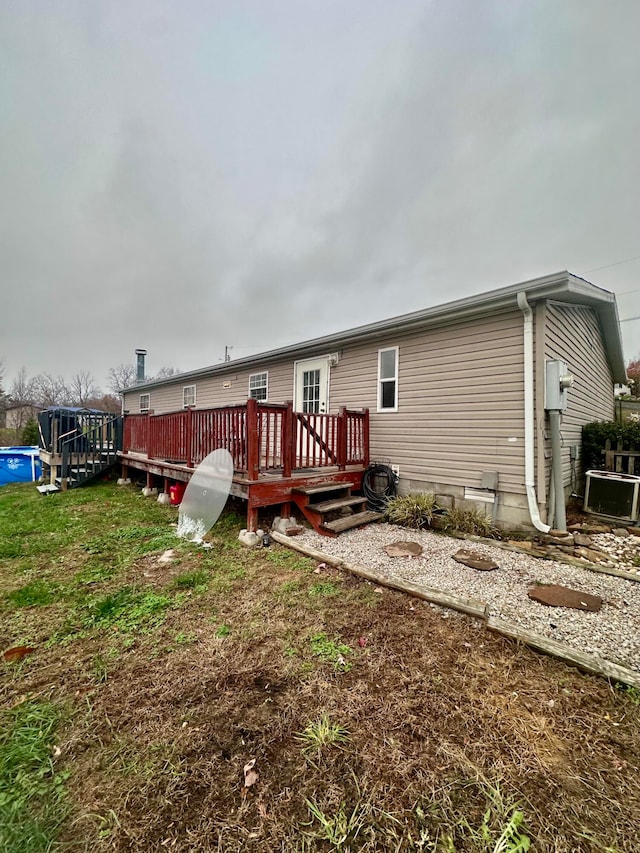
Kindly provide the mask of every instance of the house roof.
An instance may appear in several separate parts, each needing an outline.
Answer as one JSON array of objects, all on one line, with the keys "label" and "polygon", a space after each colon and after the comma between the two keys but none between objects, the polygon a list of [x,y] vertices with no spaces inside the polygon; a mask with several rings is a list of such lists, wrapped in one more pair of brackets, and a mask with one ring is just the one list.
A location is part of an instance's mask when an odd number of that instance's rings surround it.
[{"label": "house roof", "polygon": [[21,409],[38,410],[39,412],[40,407],[33,403],[23,402],[10,402],[4,407],[3,411],[15,411]]},{"label": "house roof", "polygon": [[625,382],[626,374],[615,295],[567,271],[558,273],[497,289],[421,310],[242,358],[129,387],[124,392],[151,388],[194,380],[202,376],[268,363],[286,357],[302,357],[318,355],[344,345],[376,338],[388,331],[423,329],[462,319],[491,314],[498,310],[517,306],[517,295],[524,290],[530,303],[547,300],[592,307],[599,318],[604,345],[615,382]]}]

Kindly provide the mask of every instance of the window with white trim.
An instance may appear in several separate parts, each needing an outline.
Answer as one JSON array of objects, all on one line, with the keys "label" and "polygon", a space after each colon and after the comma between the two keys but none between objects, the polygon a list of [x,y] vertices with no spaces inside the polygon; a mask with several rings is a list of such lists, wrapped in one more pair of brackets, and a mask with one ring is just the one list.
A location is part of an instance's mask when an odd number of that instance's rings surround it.
[{"label": "window with white trim", "polygon": [[139,409],[140,413],[149,411],[150,405],[150,394],[141,394],[139,398]]},{"label": "window with white trim", "polygon": [[196,403],[196,385],[183,386],[183,408],[193,407]]},{"label": "window with white trim", "polygon": [[398,407],[398,353],[399,349],[397,346],[378,350],[378,411],[397,411]]},{"label": "window with white trim", "polygon": [[249,398],[261,401],[266,401],[268,392],[268,372],[263,372],[250,375],[249,380]]}]

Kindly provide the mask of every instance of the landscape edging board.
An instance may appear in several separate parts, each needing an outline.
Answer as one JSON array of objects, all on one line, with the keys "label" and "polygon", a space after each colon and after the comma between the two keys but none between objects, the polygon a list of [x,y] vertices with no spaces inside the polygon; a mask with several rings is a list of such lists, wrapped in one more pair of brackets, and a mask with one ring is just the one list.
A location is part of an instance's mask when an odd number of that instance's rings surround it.
[{"label": "landscape edging board", "polygon": [[489,630],[520,642],[590,673],[640,689],[640,673],[606,660],[574,650],[568,645],[555,641],[489,614],[489,605],[482,602],[460,598],[441,591],[378,574],[367,568],[321,552],[274,530],[270,535],[274,541],[314,559],[344,570],[374,583],[404,592],[427,601],[483,620]]}]

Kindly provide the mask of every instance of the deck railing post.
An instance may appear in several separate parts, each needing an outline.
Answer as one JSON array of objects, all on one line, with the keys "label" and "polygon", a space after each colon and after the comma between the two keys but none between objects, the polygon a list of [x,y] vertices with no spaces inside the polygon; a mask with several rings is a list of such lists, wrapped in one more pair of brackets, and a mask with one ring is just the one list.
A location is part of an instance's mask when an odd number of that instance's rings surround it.
[{"label": "deck railing post", "polygon": [[257,480],[259,475],[260,443],[258,424],[258,414],[257,401],[252,398],[248,398],[246,408],[246,430],[247,452],[247,475],[249,480]]},{"label": "deck railing post", "polygon": [[337,463],[340,470],[344,470],[346,466],[347,456],[347,430],[348,426],[347,422],[348,414],[345,406],[339,408],[337,427]]},{"label": "deck railing post", "polygon": [[154,440],[152,425],[153,427],[152,417],[153,411],[149,410],[147,413],[147,455],[149,459],[154,458],[155,454],[155,438]]},{"label": "deck railing post", "polygon": [[193,445],[193,407],[188,407],[186,411],[186,422],[185,429],[186,433],[185,437],[186,445],[186,464],[189,468],[193,467],[194,450]]},{"label": "deck railing post", "polygon": [[281,441],[282,443],[281,452],[283,471],[283,476],[287,478],[291,477],[294,464],[295,451],[294,434],[293,401],[287,401],[283,417],[282,436]]},{"label": "deck railing post", "polygon": [[368,467],[370,463],[370,427],[369,408],[364,408],[363,411],[364,414],[362,430],[363,440],[363,463],[364,467]]}]

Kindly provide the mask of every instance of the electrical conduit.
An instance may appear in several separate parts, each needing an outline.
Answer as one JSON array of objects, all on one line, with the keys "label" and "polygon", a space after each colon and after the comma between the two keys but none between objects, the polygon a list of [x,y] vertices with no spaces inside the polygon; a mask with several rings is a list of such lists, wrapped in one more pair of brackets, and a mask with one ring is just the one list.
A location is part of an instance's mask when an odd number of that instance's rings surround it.
[{"label": "electrical conduit", "polygon": [[517,304],[523,314],[524,322],[524,403],[525,435],[525,484],[530,518],[535,528],[540,531],[546,533],[550,530],[550,526],[541,521],[535,489],[534,470],[534,428],[535,424],[534,409],[534,382],[533,337],[533,313],[526,297],[526,292],[522,291],[517,294]]}]

